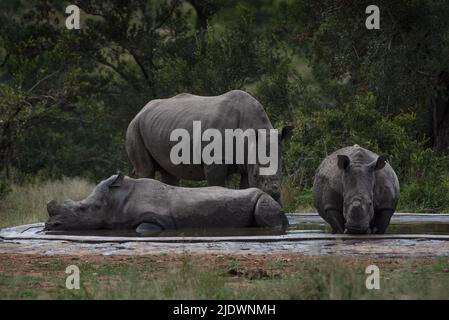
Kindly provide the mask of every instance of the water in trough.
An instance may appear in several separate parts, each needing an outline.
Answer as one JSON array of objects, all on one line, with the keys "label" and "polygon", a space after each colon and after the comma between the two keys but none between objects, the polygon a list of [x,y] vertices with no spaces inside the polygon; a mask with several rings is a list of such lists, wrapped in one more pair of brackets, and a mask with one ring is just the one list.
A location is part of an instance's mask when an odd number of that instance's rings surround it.
[{"label": "water in trough", "polygon": [[[45,234],[52,235],[98,236],[109,237],[217,237],[240,236],[263,236],[293,234],[327,234],[331,233],[330,227],[319,217],[315,215],[303,215],[301,216],[289,215],[290,227],[284,231],[257,228],[219,229],[189,229],[167,230],[161,231],[142,226],[136,230],[95,230],[73,231],[46,231]],[[397,215],[396,214],[387,230],[386,234],[416,234],[439,235],[449,235],[449,221],[448,217],[441,215],[427,215],[424,217],[408,217]]]},{"label": "water in trough", "polygon": [[207,229],[158,231],[142,228],[137,231],[107,231],[47,232],[43,230],[44,224],[38,223],[7,228],[0,230],[0,253],[19,253],[52,255],[57,254],[84,255],[98,254],[105,255],[140,255],[164,253],[187,253],[246,254],[262,254],[299,253],[307,255],[351,255],[399,257],[438,256],[449,256],[449,214],[395,214],[385,235],[333,235],[324,221],[317,214],[294,214],[289,216],[290,228],[284,232],[272,230],[252,228],[242,229]]}]

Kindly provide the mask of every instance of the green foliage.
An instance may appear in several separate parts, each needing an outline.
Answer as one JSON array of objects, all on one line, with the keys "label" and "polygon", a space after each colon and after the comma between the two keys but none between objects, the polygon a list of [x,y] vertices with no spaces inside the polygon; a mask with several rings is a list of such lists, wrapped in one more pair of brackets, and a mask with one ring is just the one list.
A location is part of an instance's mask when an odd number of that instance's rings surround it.
[{"label": "green foliage", "polygon": [[449,157],[435,157],[431,149],[414,152],[411,156],[408,179],[403,179],[406,181],[401,189],[401,196],[399,206],[402,211],[417,212],[449,212],[449,177],[448,173],[449,163]]},{"label": "green foliage", "polygon": [[40,172],[46,172],[49,177],[57,178],[63,175],[87,177],[98,180],[120,170],[131,173],[124,146],[126,126],[144,104],[152,99],[169,97],[182,92],[209,95],[221,94],[232,89],[242,89],[259,81],[279,64],[284,65],[284,72],[288,69],[287,56],[277,49],[279,43],[268,34],[258,32],[251,13],[241,5],[224,29],[212,21],[206,30],[199,30],[194,21],[199,9],[212,16],[219,10],[221,3],[197,2],[194,8],[183,6],[181,1],[163,2],[148,2],[136,1],[105,3],[100,1],[84,0],[78,3],[84,13],[81,31],[67,31],[57,18],[64,15],[62,6],[55,1],[49,1],[50,6],[40,6],[39,1],[8,7],[0,15],[3,28],[0,34],[0,61],[4,56],[5,62],[0,70],[0,163],[9,179],[11,170],[19,174],[13,178],[19,181]]},{"label": "green foliage", "polygon": [[449,38],[447,36],[449,29],[449,6],[443,1],[377,1],[381,12],[381,30],[368,31],[365,27],[365,8],[371,3],[367,1],[342,0],[337,3],[331,0],[323,1],[296,1],[291,4],[288,23],[294,36],[291,40],[295,47],[302,49],[312,63],[315,79],[320,83],[328,97],[343,103],[353,95],[369,90],[377,97],[377,108],[387,113],[396,115],[408,110],[417,114],[417,120],[414,127],[416,133],[424,133],[430,138],[427,142],[438,155],[449,154],[449,102],[447,93],[449,88],[448,63]]}]

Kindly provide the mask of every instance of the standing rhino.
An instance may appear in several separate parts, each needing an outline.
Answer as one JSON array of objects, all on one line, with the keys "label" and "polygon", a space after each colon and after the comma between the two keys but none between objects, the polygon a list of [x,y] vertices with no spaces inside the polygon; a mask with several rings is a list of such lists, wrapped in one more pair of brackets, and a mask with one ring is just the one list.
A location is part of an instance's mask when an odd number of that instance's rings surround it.
[{"label": "standing rhino", "polygon": [[393,169],[386,161],[386,156],[379,156],[372,152],[357,145],[340,149],[325,158],[316,172],[313,189],[315,205],[321,217],[330,224],[334,233],[371,233],[383,234],[388,226],[391,218],[396,208],[399,196],[399,182]]},{"label": "standing rhino", "polygon": [[[259,161],[254,164],[249,164],[246,153],[243,165],[235,161],[236,153],[234,148],[232,164],[225,164],[224,151],[222,164],[213,163],[209,165],[187,163],[175,164],[170,160],[170,152],[177,141],[170,141],[170,135],[176,129],[185,129],[193,137],[193,121],[201,121],[201,130],[217,129],[224,138],[225,129],[240,129],[244,131],[248,129],[264,129],[268,131],[273,127],[261,104],[248,93],[238,90],[234,90],[219,96],[200,96],[183,93],[167,99],[152,100],[138,113],[128,126],[126,137],[126,147],[129,158],[134,168],[135,173],[138,178],[154,178],[156,171],[160,172],[162,182],[172,185],[178,185],[179,179],[192,180],[207,180],[209,186],[225,186],[226,177],[235,173],[241,175],[240,188],[256,187],[262,189],[280,203],[281,197],[281,142],[291,134],[291,127],[285,127],[278,136],[277,173],[273,175],[259,175]],[[201,151],[207,143],[202,142]]]},{"label": "standing rhino", "polygon": [[288,221],[279,204],[268,195],[255,187],[243,190],[235,190],[218,187],[188,188],[171,186],[152,179],[134,179],[120,175],[114,175],[100,183],[87,198],[79,202],[67,200],[62,204],[58,204],[53,200],[46,204],[49,218],[45,225],[45,230],[128,229],[135,229],[142,224],[152,226],[157,229],[204,228],[236,228],[257,226],[275,228],[284,228],[288,226]]}]

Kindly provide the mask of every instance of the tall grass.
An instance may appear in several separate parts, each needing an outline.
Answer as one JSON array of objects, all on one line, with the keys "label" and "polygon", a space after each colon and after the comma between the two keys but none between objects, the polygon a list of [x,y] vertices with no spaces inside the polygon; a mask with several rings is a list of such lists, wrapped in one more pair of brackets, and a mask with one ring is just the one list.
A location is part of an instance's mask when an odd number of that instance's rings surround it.
[{"label": "tall grass", "polygon": [[11,190],[0,202],[0,227],[5,227],[14,225],[44,221],[48,218],[46,207],[46,203],[53,198],[57,201],[62,201],[68,198],[76,201],[84,198],[94,189],[94,184],[83,178],[67,178],[65,177],[60,180],[52,181],[35,181],[31,183],[23,185],[12,185]]}]

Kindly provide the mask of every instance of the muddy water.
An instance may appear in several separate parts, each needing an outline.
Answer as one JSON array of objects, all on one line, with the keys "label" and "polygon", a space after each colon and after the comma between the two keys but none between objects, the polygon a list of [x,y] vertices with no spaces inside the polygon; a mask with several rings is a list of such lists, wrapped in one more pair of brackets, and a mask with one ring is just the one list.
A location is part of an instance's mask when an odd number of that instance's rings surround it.
[{"label": "muddy water", "polygon": [[161,231],[155,230],[143,230],[139,232],[132,230],[95,230],[73,231],[47,231],[43,234],[52,235],[64,235],[87,236],[120,237],[205,237],[244,236],[255,236],[278,235],[287,234],[283,231],[257,228],[241,228],[235,229],[231,228],[223,229],[215,229],[211,228],[209,229],[188,229],[166,230]]},{"label": "muddy water", "polygon": [[[418,234],[441,235],[449,235],[449,223],[439,223],[435,224],[431,223],[398,223],[396,224],[392,224],[387,228],[386,234]],[[288,233],[309,232],[326,233],[330,233],[331,231],[330,227],[324,224],[310,223],[311,224],[294,225],[289,228]]]},{"label": "muddy water", "polygon": [[274,254],[297,253],[314,256],[329,255],[351,256],[420,257],[449,256],[449,214],[394,214],[386,235],[332,235],[326,223],[317,214],[293,214],[288,216],[290,228],[284,232],[257,228],[237,229],[179,230],[161,231],[142,228],[138,231],[110,231],[54,232],[45,233],[43,223],[17,226],[0,230],[0,253],[21,253],[26,254],[61,255],[139,255],[176,253],[255,254]]},{"label": "muddy water", "polygon": [[[238,236],[262,236],[292,234],[307,234],[314,233],[327,234],[331,233],[330,227],[322,220],[316,216],[308,218],[301,217],[289,216],[290,226],[287,230],[283,231],[270,229],[252,228],[226,229],[198,229],[156,230],[144,227],[137,230],[96,230],[74,231],[48,231],[43,234],[56,235],[94,236],[113,237],[215,237]],[[404,220],[400,218],[395,218],[392,222],[387,230],[386,234],[417,234],[440,235],[449,235],[449,220],[432,222],[424,221]]]}]

